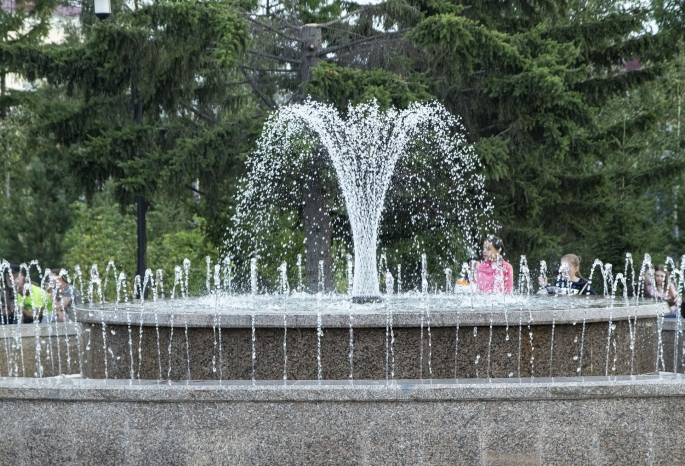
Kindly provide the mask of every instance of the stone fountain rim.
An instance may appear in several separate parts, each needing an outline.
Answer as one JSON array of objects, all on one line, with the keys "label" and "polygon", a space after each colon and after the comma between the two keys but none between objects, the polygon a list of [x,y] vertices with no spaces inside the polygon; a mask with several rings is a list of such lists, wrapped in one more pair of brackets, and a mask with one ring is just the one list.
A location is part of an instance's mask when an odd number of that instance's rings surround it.
[{"label": "stone fountain rim", "polygon": [[[530,311],[526,309],[479,309],[449,310],[431,309],[427,312],[414,310],[408,311],[379,308],[375,310],[365,307],[363,312],[352,311],[352,328],[384,328],[390,323],[394,327],[407,327],[412,328],[429,325],[434,327],[477,326],[515,326],[520,323],[529,325],[574,324],[642,319],[654,319],[671,313],[666,302],[653,303],[608,308],[539,309]],[[76,307],[74,313],[77,322],[93,324],[145,326],[204,328],[290,328],[318,328],[317,312],[286,312],[284,321],[284,311],[270,310],[258,310],[251,312],[220,314],[218,320],[213,310],[207,314],[155,312],[152,305],[138,307],[106,305],[103,309]],[[321,313],[321,326],[328,329],[335,328],[350,329],[350,306],[342,306],[333,313],[329,309]]]},{"label": "stone fountain rim", "polygon": [[344,381],[255,381],[222,381],[158,382],[152,381],[54,378],[46,379],[20,378],[0,378],[0,400],[26,400],[80,402],[178,402],[185,403],[208,402],[396,402],[422,401],[426,402],[445,401],[465,402],[482,401],[511,401],[540,400],[544,401],[628,398],[685,397],[685,376],[680,374],[662,373],[641,376],[558,378],[515,379],[417,380],[399,380],[389,383],[384,380]]}]

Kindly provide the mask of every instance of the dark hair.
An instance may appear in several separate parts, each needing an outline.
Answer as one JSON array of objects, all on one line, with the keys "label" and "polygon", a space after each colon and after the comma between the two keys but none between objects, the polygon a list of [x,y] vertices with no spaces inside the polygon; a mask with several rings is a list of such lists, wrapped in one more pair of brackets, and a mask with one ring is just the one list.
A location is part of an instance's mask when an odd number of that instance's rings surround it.
[{"label": "dark hair", "polygon": [[669,274],[667,269],[665,265],[661,265],[661,264],[654,267],[654,273],[656,273],[658,271],[664,272],[666,280],[668,280]]},{"label": "dark hair", "polygon": [[10,267],[12,275],[13,274],[18,274],[20,271],[20,266],[15,264],[11,264]]},{"label": "dark hair", "polygon": [[504,244],[502,239],[498,237],[493,235],[489,235],[486,239],[485,241],[491,243],[494,248],[498,250],[500,254],[502,253],[504,248]]}]

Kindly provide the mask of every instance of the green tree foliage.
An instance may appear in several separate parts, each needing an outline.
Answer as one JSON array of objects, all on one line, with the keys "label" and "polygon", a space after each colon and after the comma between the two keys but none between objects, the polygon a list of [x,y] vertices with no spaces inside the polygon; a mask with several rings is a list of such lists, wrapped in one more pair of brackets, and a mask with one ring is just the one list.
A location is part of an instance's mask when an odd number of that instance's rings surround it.
[{"label": "green tree foliage", "polygon": [[[486,170],[487,188],[496,202],[496,215],[510,255],[525,253],[556,260],[563,252],[575,251],[618,263],[627,251],[660,253],[673,251],[665,214],[652,215],[672,200],[672,190],[683,170],[682,152],[672,148],[666,157],[663,128],[674,123],[665,116],[665,99],[646,99],[656,89],[664,89],[667,70],[678,51],[673,46],[681,29],[676,2],[655,2],[652,11],[604,1],[536,1],[492,2],[479,0],[454,2],[391,1],[375,7],[346,7],[354,13],[348,18],[320,18],[325,50],[337,50],[325,56],[307,86],[306,91],[343,109],[348,103],[372,98],[402,106],[393,95],[400,83],[405,83],[404,97],[420,99],[418,90],[405,85],[425,85],[427,91],[462,118]],[[301,56],[290,25],[298,15],[285,9],[253,21],[253,33],[265,54],[250,54],[253,76],[274,105],[293,92],[301,77],[290,73],[269,73],[275,66],[284,71],[297,71],[292,62]],[[659,20],[658,33],[652,33],[644,26]],[[627,69],[626,63],[638,59],[640,67]],[[401,33],[391,36],[383,35],[394,30]]]},{"label": "green tree foliage", "polygon": [[[27,153],[28,141],[28,129],[33,122],[33,116],[23,104],[32,93],[24,90],[8,89],[7,82],[13,67],[0,63],[0,164],[2,171],[2,198],[0,202],[2,213],[0,218],[3,234],[0,240],[0,250],[8,260],[19,261],[27,255],[50,261],[59,260],[61,253],[60,239],[70,219],[55,216],[55,211],[63,208],[62,192],[49,192],[59,184],[54,170],[32,154]],[[4,5],[0,12],[0,46],[12,54],[24,48],[37,46],[49,32],[52,13],[57,4],[56,0],[41,0],[30,2],[20,0]]]},{"label": "green tree foliage", "polygon": [[[32,110],[31,134],[13,131],[9,113],[2,133],[7,145],[5,171],[11,174],[13,193],[25,192],[27,205],[46,206],[56,198],[41,194],[29,177],[42,173],[68,205],[81,193],[89,200],[112,179],[121,216],[138,192],[151,199],[150,244],[169,234],[180,236],[166,239],[170,256],[196,242],[200,230],[210,245],[223,243],[243,165],[269,111],[309,94],[342,108],[372,98],[389,107],[435,98],[461,118],[482,162],[509,257],[526,252],[530,258],[557,259],[563,252],[575,252],[619,264],[625,253],[681,254],[685,229],[685,202],[681,202],[684,164],[679,112],[684,85],[680,39],[684,25],[680,2],[657,0],[648,9],[602,0],[585,1],[391,0],[379,5],[364,6],[332,0],[272,4],[221,1],[199,2],[163,1],[131,11],[116,2],[113,18],[96,23],[90,11],[84,12],[82,34],[61,45],[38,46],[35,40],[0,42],[0,68],[45,82],[44,90],[14,101],[4,94],[5,109],[23,102]],[[303,44],[299,27],[309,23],[321,24],[323,50],[310,78],[301,74]],[[387,239],[388,256],[398,258],[411,247],[400,224]],[[138,90],[144,109],[144,125],[135,126],[131,109],[131,81]],[[284,221],[283,231],[272,242],[302,240],[301,227]],[[343,242],[332,245],[339,271],[344,269]],[[202,196],[196,205],[187,186],[198,180]],[[345,213],[331,200],[334,223],[343,224]],[[324,173],[324,189],[334,194],[334,177]],[[190,222],[200,214],[194,227],[176,229],[174,224]],[[170,203],[185,206],[179,216],[167,208]],[[3,250],[21,251],[5,237]],[[31,142],[26,152],[12,137]],[[303,215],[299,212],[283,212],[284,218]],[[424,239],[427,249],[435,241],[427,234]],[[21,203],[9,202],[1,207],[8,210]],[[657,22],[655,33],[645,26]],[[639,67],[625,66],[638,59]],[[49,218],[32,214],[25,218]]]},{"label": "green tree foliage", "polygon": [[[18,53],[27,47],[36,47],[48,35],[53,12],[58,3],[56,0],[43,0],[31,1],[17,0],[9,3],[0,10],[0,46],[11,54]],[[8,63],[0,63],[0,115],[4,120],[9,108],[22,102],[25,92],[16,90],[8,91],[6,86],[8,73],[17,69]]]},{"label": "green tree foliage", "polygon": [[[235,177],[241,155],[246,149],[247,140],[259,127],[258,122],[249,117],[253,111],[242,103],[226,85],[238,58],[246,46],[246,23],[237,16],[232,2],[165,1],[147,5],[133,11],[123,7],[108,20],[87,25],[83,42],[16,48],[0,47],[0,63],[32,80],[41,78],[56,90],[54,97],[36,102],[35,109],[45,133],[64,148],[64,161],[87,197],[91,197],[110,178],[116,181],[117,198],[124,205],[130,204],[139,193],[153,199],[158,192],[180,199],[191,195],[188,185],[198,180],[203,193],[204,213],[209,217],[218,210],[219,190],[225,180]],[[135,125],[130,103],[139,98],[143,105],[144,125]],[[131,84],[139,92],[131,97]]]},{"label": "green tree foliage", "polygon": [[[108,182],[103,191],[94,195],[91,205],[79,200],[70,205],[74,215],[74,225],[67,233],[64,244],[67,249],[62,266],[71,271],[77,264],[88,278],[92,264],[96,264],[103,279],[110,260],[116,265],[117,275],[123,271],[128,278],[127,285],[131,294],[136,267],[136,219],[134,209],[130,207],[122,209],[113,194],[113,182]],[[178,204],[172,205],[162,199],[154,203],[159,207],[149,214],[150,234],[148,245],[148,267],[154,272],[161,268],[166,293],[170,292],[174,282],[174,266],[183,267],[184,258],[191,261],[190,284],[191,292],[195,294],[205,291],[206,267],[206,257],[209,256],[213,264],[217,262],[218,256],[216,249],[208,245],[203,230],[202,219],[192,217],[188,208]],[[107,299],[111,298],[113,287],[107,290]],[[110,280],[115,277],[110,271]]]},{"label": "green tree foliage", "polygon": [[432,96],[427,92],[427,87],[421,80],[421,75],[414,75],[406,79],[399,75],[380,69],[367,71],[339,66],[332,63],[323,62],[313,70],[313,80],[307,84],[307,94],[332,103],[337,106],[339,110],[346,110],[348,105],[375,100],[381,108],[386,109],[391,106],[404,109],[412,102],[430,100]]},{"label": "green tree foliage", "polygon": [[9,168],[6,174],[1,205],[0,226],[3,233],[0,237],[0,256],[16,264],[35,259],[40,260],[43,265],[51,267],[59,264],[65,251],[63,240],[65,233],[71,227],[72,217],[69,205],[79,195],[72,189],[73,178],[61,160],[60,150],[44,138],[35,135],[31,128],[35,125],[35,115],[23,105],[9,109],[0,127],[0,137],[5,143],[6,150],[4,156]]},{"label": "green tree foliage", "polygon": [[679,186],[685,166],[681,149],[683,142],[677,128],[676,102],[671,93],[677,85],[673,79],[673,70],[669,70],[664,76],[608,103],[597,116],[603,130],[608,136],[596,168],[590,175],[598,179],[597,200],[589,211],[597,210],[598,214],[592,215],[584,226],[588,231],[581,231],[585,244],[578,244],[579,249],[615,263],[620,261],[626,252],[633,251],[637,253],[655,252],[658,261],[662,261],[664,254],[677,254],[679,250],[675,231],[677,219],[674,214]]},{"label": "green tree foliage", "polygon": [[59,264],[64,252],[63,238],[71,223],[71,214],[69,210],[70,197],[62,187],[61,170],[56,170],[46,164],[40,157],[34,156],[26,167],[24,173],[14,178],[11,200],[7,209],[0,222],[3,234],[1,246],[4,259],[15,263],[26,262],[28,258],[40,260],[44,265]]},{"label": "green tree foliage", "polygon": [[[497,216],[510,252],[553,254],[587,245],[608,252],[611,237],[591,234],[600,230],[609,231],[616,223],[615,195],[611,188],[616,178],[616,158],[618,129],[607,124],[602,113],[612,101],[636,89],[642,89],[662,74],[665,65],[675,52],[668,44],[673,37],[669,29],[654,34],[644,30],[644,24],[654,17],[647,10],[625,10],[619,5],[589,12],[585,9],[589,4],[530,2],[525,1],[501,3],[466,1],[457,6],[447,2],[418,3],[426,17],[409,33],[409,38],[427,53],[420,70],[434,83],[431,89],[454,113],[461,115],[487,171],[488,189],[495,199]],[[622,243],[608,259],[612,260],[628,246],[646,247],[655,240],[637,240],[638,236],[646,234],[641,227],[647,219],[625,216],[626,235],[636,235],[636,241]],[[658,178],[643,177],[634,181],[632,190],[623,192],[624,200],[637,201],[660,182]],[[641,118],[642,131],[652,130],[654,121],[637,112],[626,116],[637,129]],[[684,167],[682,156],[677,154],[669,168],[679,173]],[[641,69],[626,71],[625,62],[640,59]],[[661,235],[655,228],[649,235]]]}]

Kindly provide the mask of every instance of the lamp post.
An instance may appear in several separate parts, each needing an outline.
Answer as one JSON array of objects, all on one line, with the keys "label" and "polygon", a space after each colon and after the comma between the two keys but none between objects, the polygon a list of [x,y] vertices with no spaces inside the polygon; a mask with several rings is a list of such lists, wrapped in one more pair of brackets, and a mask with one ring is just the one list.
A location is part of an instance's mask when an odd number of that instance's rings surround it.
[{"label": "lamp post", "polygon": [[[137,205],[137,273],[144,281],[146,266],[146,204],[144,196],[136,195]],[[143,125],[143,113],[142,102],[138,91],[135,86],[133,76],[133,68],[132,66],[131,85],[131,99],[135,121],[137,125]],[[94,11],[96,16],[101,20],[108,18],[111,14],[111,5],[110,0],[94,0]],[[139,159],[141,154],[138,148],[135,153]]]},{"label": "lamp post", "polygon": [[111,7],[110,0],[94,0],[94,11],[96,16],[101,20],[105,19],[111,15]]}]

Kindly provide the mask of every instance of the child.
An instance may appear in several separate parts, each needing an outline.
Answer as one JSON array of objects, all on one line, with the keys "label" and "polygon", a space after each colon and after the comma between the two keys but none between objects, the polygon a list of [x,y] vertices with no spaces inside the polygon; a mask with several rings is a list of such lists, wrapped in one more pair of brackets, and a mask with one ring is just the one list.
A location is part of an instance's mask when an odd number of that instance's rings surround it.
[{"label": "child", "polygon": [[668,281],[668,273],[666,267],[663,265],[657,265],[653,270],[654,284],[652,284],[651,275],[649,271],[645,274],[645,297],[648,297],[666,301],[671,311],[671,314],[664,317],[677,317],[678,313],[677,313],[680,303],[680,297],[677,292],[673,283],[668,283],[668,287],[666,284]]},{"label": "child", "polygon": [[566,254],[561,259],[560,274],[554,283],[554,287],[547,287],[547,278],[541,275],[538,280],[541,288],[546,287],[549,294],[569,294],[592,295],[597,295],[596,291],[591,288],[590,284],[586,279],[582,277],[579,271],[580,267],[580,258],[574,254]]},{"label": "child", "polygon": [[483,293],[500,293],[504,292],[509,293],[513,293],[513,269],[511,265],[502,258],[503,242],[501,239],[495,236],[490,236],[484,241],[483,250],[483,255],[484,261],[478,265],[476,277],[477,277],[477,291]]}]

